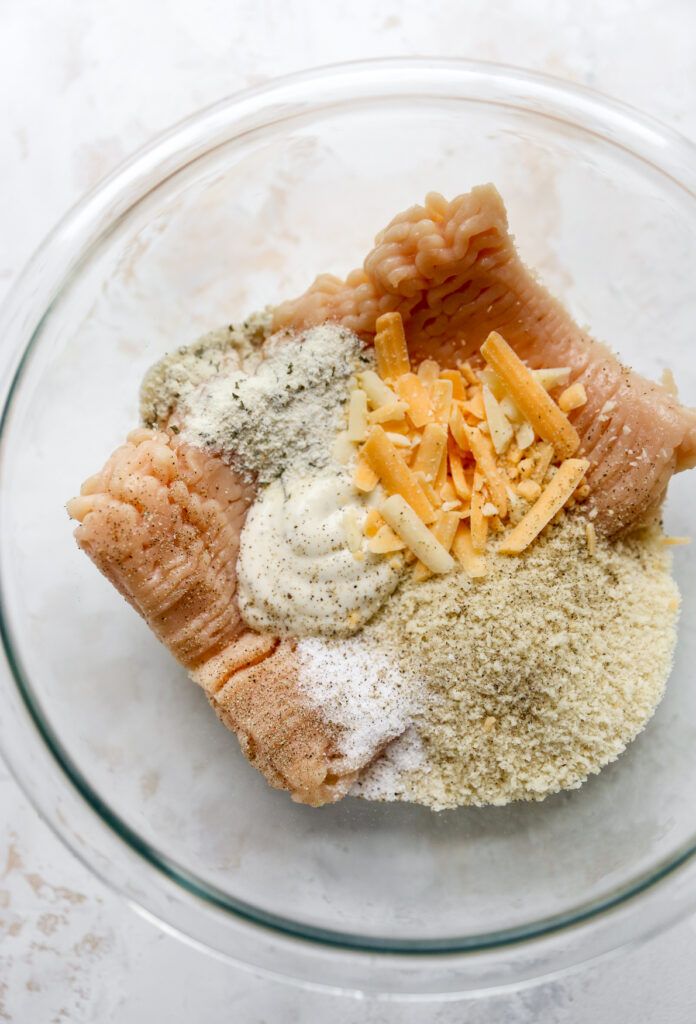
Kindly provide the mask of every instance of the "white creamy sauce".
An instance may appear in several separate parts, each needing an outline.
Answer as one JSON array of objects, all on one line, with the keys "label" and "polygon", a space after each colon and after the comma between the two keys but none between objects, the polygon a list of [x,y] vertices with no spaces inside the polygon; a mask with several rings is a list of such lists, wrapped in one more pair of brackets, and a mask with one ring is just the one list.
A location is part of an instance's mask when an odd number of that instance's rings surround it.
[{"label": "white creamy sauce", "polygon": [[248,514],[242,535],[238,566],[238,598],[243,619],[254,629],[292,636],[347,636],[357,631],[374,615],[398,584],[402,572],[386,558],[365,552],[360,560],[348,549],[344,520],[345,509],[353,508],[361,529],[369,505],[353,488],[345,473],[337,470],[317,476],[274,481],[261,492]]},{"label": "white creamy sauce", "polygon": [[[380,490],[367,499],[351,485],[351,469],[336,462],[336,439],[346,420],[346,408],[355,373],[374,365],[374,356],[354,333],[336,324],[327,323],[290,336],[283,332],[269,337],[256,350],[254,370],[241,359],[218,366],[198,365],[217,335],[200,342],[201,358],[187,351],[180,354],[191,379],[186,389],[170,365],[164,383],[183,395],[177,415],[181,438],[191,444],[220,454],[236,471],[256,483],[258,491],[243,528],[238,565],[238,598],[242,616],[253,629],[294,637],[318,636],[337,637],[353,635],[373,616],[396,587],[402,571],[387,558],[367,552],[361,529],[368,509]],[[350,548],[344,515],[348,509],[352,548],[363,542],[357,558]],[[229,340],[225,334],[218,342],[227,353]],[[167,410],[171,396],[168,390],[162,397]]]}]

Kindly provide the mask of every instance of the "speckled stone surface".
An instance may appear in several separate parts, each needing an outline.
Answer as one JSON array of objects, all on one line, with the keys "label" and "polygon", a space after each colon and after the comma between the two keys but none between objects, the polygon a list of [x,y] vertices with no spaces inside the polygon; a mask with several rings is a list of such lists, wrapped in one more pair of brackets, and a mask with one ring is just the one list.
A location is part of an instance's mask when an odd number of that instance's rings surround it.
[{"label": "speckled stone surface", "polygon": [[[280,73],[331,61],[370,56],[420,54],[485,58],[544,70],[603,90],[657,116],[694,138],[696,131],[696,6],[684,0],[587,0],[500,0],[442,0],[434,4],[362,0],[226,0],[156,0],[108,4],[101,0],[5,0],[0,6],[0,181],[0,297],[47,230],[71,204],[127,154],[174,121],[228,93]],[[291,1022],[349,1024],[430,1024],[691,1024],[696,1018],[696,917],[643,946],[559,980],[475,1002],[409,1006],[355,1001],[308,993],[254,977],[188,947],[140,917],[91,877],[42,824],[6,771],[0,765],[0,1021],[191,1024]]]}]

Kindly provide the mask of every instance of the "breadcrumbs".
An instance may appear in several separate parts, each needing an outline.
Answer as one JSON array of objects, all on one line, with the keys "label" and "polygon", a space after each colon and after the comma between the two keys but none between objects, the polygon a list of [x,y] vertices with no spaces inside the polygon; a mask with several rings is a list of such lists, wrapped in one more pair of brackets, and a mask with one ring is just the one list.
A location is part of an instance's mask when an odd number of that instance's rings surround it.
[{"label": "breadcrumbs", "polygon": [[391,796],[441,809],[465,805],[505,804],[515,800],[539,800],[562,789],[572,789],[617,757],[646,724],[660,700],[672,664],[679,593],[670,575],[671,557],[657,529],[610,543],[598,537],[593,555],[588,552],[585,519],[571,514],[547,529],[537,543],[514,560],[497,554],[493,543],[486,578],[472,581],[463,571],[415,584],[406,582],[364,631],[396,658],[402,673],[411,673],[426,689],[423,709],[413,720],[426,755]]}]

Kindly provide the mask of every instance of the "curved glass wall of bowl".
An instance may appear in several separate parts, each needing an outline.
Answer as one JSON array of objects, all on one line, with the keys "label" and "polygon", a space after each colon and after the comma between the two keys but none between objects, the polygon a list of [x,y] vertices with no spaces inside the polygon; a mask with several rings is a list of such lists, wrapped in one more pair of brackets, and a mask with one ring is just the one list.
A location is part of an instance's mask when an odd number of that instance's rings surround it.
[{"label": "curved glass wall of bowl", "polygon": [[[1,333],[12,356],[2,426],[0,475],[2,634],[5,651],[3,745],[14,773],[40,812],[85,863],[145,913],[222,956],[307,984],[412,997],[489,990],[547,976],[648,934],[684,914],[696,895],[693,741],[696,731],[694,554],[680,550],[676,571],[684,596],[680,643],[666,698],[648,729],[617,762],[579,790],[535,804],[434,814],[422,808],[348,801],[317,811],[294,805],[251,770],[198,691],[72,543],[63,504],[137,420],[137,386],[145,368],[164,352],[208,329],[303,289],[318,271],[344,273],[359,262],[376,230],[396,211],[435,189],[451,196],[489,179],[501,188],[522,253],[585,324],[648,376],[673,368],[686,401],[696,405],[696,366],[684,354],[696,311],[690,268],[696,264],[695,147],[665,128],[594,94],[513,69],[453,62],[388,61],[330,68],[289,78],[231,98],[172,129],[111,176],[60,224],[30,263],[4,309]],[[665,515],[670,533],[688,533],[696,478],[676,478]]]}]

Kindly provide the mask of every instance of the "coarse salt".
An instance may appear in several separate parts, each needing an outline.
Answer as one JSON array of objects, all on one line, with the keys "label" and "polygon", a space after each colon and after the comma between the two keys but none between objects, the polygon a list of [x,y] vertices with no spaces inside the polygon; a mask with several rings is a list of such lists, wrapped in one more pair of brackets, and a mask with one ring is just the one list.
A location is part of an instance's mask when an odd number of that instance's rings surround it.
[{"label": "coarse salt", "polygon": [[417,703],[417,688],[413,681],[402,674],[395,661],[373,644],[365,641],[359,635],[343,640],[309,638],[301,640],[297,646],[299,673],[298,685],[310,702],[319,709],[326,720],[340,728],[338,745],[345,758],[347,770],[364,764],[376,750],[403,733],[409,724]]}]

